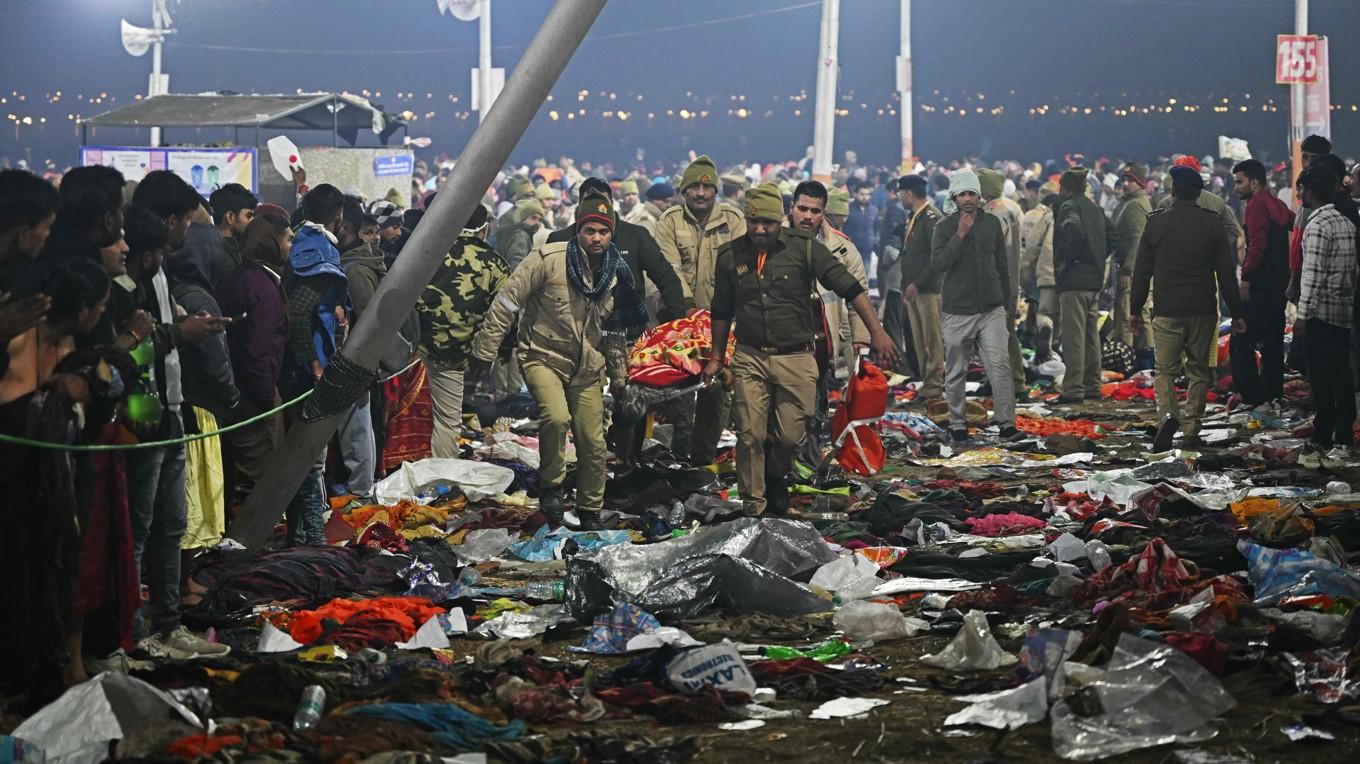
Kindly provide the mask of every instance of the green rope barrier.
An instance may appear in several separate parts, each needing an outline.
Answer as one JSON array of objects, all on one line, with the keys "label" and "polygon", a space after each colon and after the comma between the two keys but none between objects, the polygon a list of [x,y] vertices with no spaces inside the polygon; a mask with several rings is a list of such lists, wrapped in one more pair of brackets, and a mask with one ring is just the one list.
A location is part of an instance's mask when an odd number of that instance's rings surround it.
[{"label": "green rope barrier", "polygon": [[312,394],[310,390],[275,408],[229,426],[212,431],[186,436],[176,439],[142,442],[118,445],[100,444],[89,445],[65,444],[36,440],[0,433],[0,441],[24,446],[54,450],[85,452],[101,452],[145,449],[180,445],[234,431],[260,421],[301,402]]},{"label": "green rope barrier", "polygon": [[[312,394],[314,390],[308,391],[279,406],[237,423],[213,431],[186,436],[177,439],[143,442],[119,445],[98,444],[90,445],[66,444],[36,440],[0,433],[0,442],[45,449],[80,452],[102,452],[146,449],[179,445],[228,433],[263,420],[301,402]],[[418,357],[405,368],[387,377],[377,380],[380,385],[412,369],[419,361]]]}]

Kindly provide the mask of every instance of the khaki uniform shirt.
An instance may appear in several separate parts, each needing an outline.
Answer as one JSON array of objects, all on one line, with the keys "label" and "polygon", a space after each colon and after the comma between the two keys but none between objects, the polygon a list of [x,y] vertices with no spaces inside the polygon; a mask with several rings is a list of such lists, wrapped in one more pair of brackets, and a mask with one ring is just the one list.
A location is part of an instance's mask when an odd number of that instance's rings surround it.
[{"label": "khaki uniform shirt", "polygon": [[708,309],[712,305],[714,273],[718,250],[722,245],[739,238],[746,233],[745,217],[738,211],[728,205],[715,204],[707,222],[702,225],[695,220],[684,203],[668,208],[659,219],[655,238],[662,253],[680,277],[687,298],[692,298],[697,308]]},{"label": "khaki uniform shirt", "polygon": [[[817,282],[815,295],[823,302],[826,309],[828,327],[837,347],[847,320],[849,324],[851,343],[869,344],[869,331],[857,312],[850,308],[836,293],[824,286],[821,282]],[[861,255],[849,238],[825,221],[818,239],[822,242],[860,284],[864,291],[868,292],[868,283]]]},{"label": "khaki uniform shirt", "polygon": [[607,362],[601,350],[603,325],[613,308],[612,284],[607,295],[598,301],[588,299],[571,286],[567,273],[567,243],[551,243],[530,253],[514,271],[499,292],[474,342],[472,356],[488,363],[494,358],[504,336],[517,321],[519,327],[517,352],[520,363],[537,362],[553,370],[568,385],[600,384]]},{"label": "khaki uniform shirt", "polygon": [[1043,204],[1025,213],[1021,223],[1022,252],[1021,259],[1026,281],[1032,277],[1037,288],[1050,288],[1055,286],[1055,278],[1053,248],[1053,212]]},{"label": "khaki uniform shirt", "polygon": [[1134,270],[1140,241],[1152,209],[1151,203],[1145,191],[1139,191],[1132,197],[1125,201],[1116,214],[1114,223],[1118,239],[1118,248],[1117,252],[1120,264],[1119,271],[1121,276],[1131,276]]},{"label": "khaki uniform shirt", "polygon": [[734,333],[738,343],[766,352],[791,352],[799,346],[811,343],[818,331],[813,293],[818,282],[849,302],[864,291],[860,283],[824,245],[806,234],[785,228],[766,256],[763,268],[749,238],[744,236],[722,247],[717,256],[715,287],[712,303],[713,319],[735,321]]}]

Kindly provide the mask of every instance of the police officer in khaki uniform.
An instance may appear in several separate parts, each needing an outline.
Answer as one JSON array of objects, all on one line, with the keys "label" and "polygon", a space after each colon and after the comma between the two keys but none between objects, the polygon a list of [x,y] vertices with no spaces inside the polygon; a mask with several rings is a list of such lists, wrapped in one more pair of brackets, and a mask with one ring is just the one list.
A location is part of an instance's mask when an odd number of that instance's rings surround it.
[{"label": "police officer in khaki uniform", "polygon": [[710,382],[721,374],[732,323],[736,321],[736,349],[731,366],[734,379],[738,436],[736,463],[739,489],[749,514],[782,513],[788,505],[786,477],[805,435],[806,419],[814,407],[818,369],[813,353],[815,284],[819,282],[845,299],[869,328],[871,346],[885,364],[897,360],[894,345],[879,322],[862,285],[825,246],[804,232],[783,228],[785,212],[780,191],[769,182],[748,190],[745,202],[747,233],[719,251],[712,307],[714,358],[707,363],[702,377]]},{"label": "police officer in khaki uniform", "polygon": [[[719,179],[715,164],[708,156],[700,156],[687,166],[682,176],[680,188],[684,203],[668,208],[657,223],[656,241],[662,253],[680,276],[687,298],[692,298],[697,308],[708,310],[711,306],[714,286],[714,268],[719,247],[745,234],[747,225],[741,212],[729,206],[716,204]],[[698,392],[693,410],[680,412],[673,443],[675,454],[699,465],[713,462],[722,432],[730,417],[731,396],[718,386]]]},{"label": "police officer in khaki uniform", "polygon": [[[599,530],[606,478],[605,412],[602,389],[606,365],[602,339],[617,306],[638,318],[627,325],[644,324],[647,317],[630,271],[612,240],[616,221],[611,201],[601,194],[583,197],[576,211],[575,240],[545,245],[527,256],[501,289],[474,343],[467,376],[475,379],[485,374],[505,335],[518,319],[518,358],[525,381],[539,408],[541,510],[555,521],[562,522],[562,484],[566,473],[565,454],[568,429],[572,433],[577,452],[576,507],[582,530]],[[631,286],[627,305],[616,306],[617,282]]]}]

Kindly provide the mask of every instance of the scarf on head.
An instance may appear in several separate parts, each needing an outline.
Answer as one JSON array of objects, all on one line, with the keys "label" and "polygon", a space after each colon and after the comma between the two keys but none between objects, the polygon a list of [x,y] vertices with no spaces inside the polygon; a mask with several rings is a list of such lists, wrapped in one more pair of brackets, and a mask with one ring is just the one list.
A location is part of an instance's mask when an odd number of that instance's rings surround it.
[{"label": "scarf on head", "polygon": [[614,301],[612,311],[605,321],[603,329],[606,335],[627,339],[636,339],[645,328],[648,318],[648,314],[630,269],[617,248],[611,242],[593,284],[587,284],[583,266],[585,255],[580,249],[577,241],[574,237],[568,241],[567,258],[567,268],[568,280],[575,290],[588,299],[597,302],[603,298],[612,281]]}]

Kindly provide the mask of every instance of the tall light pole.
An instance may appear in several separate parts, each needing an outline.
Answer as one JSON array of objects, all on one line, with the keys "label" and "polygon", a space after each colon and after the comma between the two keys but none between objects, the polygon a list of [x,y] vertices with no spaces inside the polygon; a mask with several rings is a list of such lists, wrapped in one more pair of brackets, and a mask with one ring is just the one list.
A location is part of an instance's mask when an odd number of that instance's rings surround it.
[{"label": "tall light pole", "polygon": [[828,184],[832,176],[835,118],[837,103],[839,14],[840,0],[823,0],[819,52],[819,65],[815,96],[814,149],[812,170],[813,178]]},{"label": "tall light pole", "polygon": [[479,106],[479,123],[484,122],[489,112],[492,100],[492,64],[491,51],[492,47],[491,26],[491,0],[480,0],[481,6],[479,17],[479,81],[480,85]]},{"label": "tall light pole", "polygon": [[900,162],[900,174],[904,175],[911,172],[915,165],[915,156],[913,142],[912,60],[911,49],[911,10],[912,0],[901,0],[900,17],[900,53],[897,60],[897,83],[899,95],[901,151]]},{"label": "tall light pole", "polygon": [[[1305,136],[1307,116],[1306,84],[1295,82],[1290,85],[1290,148],[1294,169],[1293,178],[1296,183],[1299,174],[1302,170],[1302,158],[1301,145]],[[1308,0],[1295,0],[1295,34],[1301,36],[1308,34]]]}]

